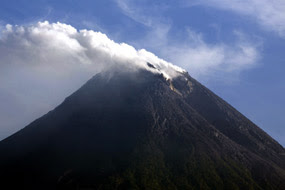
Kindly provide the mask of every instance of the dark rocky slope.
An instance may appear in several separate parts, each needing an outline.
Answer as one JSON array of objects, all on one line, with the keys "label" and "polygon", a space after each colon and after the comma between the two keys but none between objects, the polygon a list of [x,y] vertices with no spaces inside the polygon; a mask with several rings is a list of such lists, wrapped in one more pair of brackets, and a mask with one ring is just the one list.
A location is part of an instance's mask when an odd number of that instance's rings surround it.
[{"label": "dark rocky slope", "polygon": [[285,149],[254,124],[227,103],[185,73],[171,81],[160,75],[145,71],[129,72],[115,71],[98,74],[56,108],[10,137],[0,142],[0,177],[1,185],[13,188],[48,189],[149,189],[285,189]]}]

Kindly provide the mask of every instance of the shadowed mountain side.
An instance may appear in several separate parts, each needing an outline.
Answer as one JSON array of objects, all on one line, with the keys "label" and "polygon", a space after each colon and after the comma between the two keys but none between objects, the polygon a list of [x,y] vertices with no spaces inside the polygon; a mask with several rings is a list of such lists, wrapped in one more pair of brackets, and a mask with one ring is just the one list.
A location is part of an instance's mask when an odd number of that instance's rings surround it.
[{"label": "shadowed mountain side", "polygon": [[53,110],[10,137],[0,142],[0,176],[1,184],[8,185],[12,188],[49,189],[78,189],[82,188],[99,189],[285,189],[285,183],[284,148],[237,111],[185,73],[172,80],[167,80],[161,75],[145,71],[130,72],[118,71],[99,73],[91,79],[82,87],[66,99],[63,103]]}]

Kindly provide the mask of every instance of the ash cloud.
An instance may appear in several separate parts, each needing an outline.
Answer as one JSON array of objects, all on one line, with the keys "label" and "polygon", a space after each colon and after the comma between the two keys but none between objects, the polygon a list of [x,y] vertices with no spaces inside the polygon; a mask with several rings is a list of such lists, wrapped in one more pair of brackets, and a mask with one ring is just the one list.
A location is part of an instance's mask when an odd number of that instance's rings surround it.
[{"label": "ash cloud", "polygon": [[[90,78],[98,72],[116,67],[126,68],[135,71],[139,69],[145,69],[153,72],[162,73],[167,78],[172,78],[184,70],[165,61],[159,58],[153,54],[143,49],[137,50],[133,47],[124,43],[117,43],[109,39],[105,34],[89,30],[78,30],[69,25],[61,23],[50,23],[47,21],[28,26],[16,26],[8,25],[0,32],[0,101],[2,105],[0,107],[0,129],[1,139],[17,131],[19,127],[23,127],[31,121],[44,114],[55,107],[67,96],[77,89]],[[156,69],[150,68],[147,64],[149,61]]]}]

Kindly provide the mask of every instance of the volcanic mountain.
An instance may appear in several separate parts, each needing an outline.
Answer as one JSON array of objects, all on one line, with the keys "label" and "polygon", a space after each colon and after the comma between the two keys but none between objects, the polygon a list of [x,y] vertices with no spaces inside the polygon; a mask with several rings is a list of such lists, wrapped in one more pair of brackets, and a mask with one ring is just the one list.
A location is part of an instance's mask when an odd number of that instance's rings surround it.
[{"label": "volcanic mountain", "polygon": [[145,63],[149,69],[128,70],[122,69],[113,69],[97,74],[56,108],[13,135],[0,142],[0,176],[1,186],[7,189],[135,189],[255,189],[285,189],[285,151],[283,147],[248,119],[227,103],[183,71],[178,71],[175,77],[170,78],[159,72],[158,68],[150,63]]}]

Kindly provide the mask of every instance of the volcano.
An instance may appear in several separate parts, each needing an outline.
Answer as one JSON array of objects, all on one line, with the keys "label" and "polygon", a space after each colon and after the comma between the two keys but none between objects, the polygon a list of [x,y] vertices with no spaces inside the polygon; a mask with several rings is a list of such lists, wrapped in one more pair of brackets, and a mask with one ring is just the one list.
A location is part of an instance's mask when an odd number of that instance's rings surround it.
[{"label": "volcano", "polygon": [[141,69],[134,71],[116,69],[102,72],[97,74],[73,94],[65,99],[62,104],[13,135],[0,142],[0,176],[1,186],[7,189],[134,189],[264,189],[285,189],[285,149],[262,130],[231,106],[193,78],[186,72],[181,72],[172,78],[165,77],[163,73],[150,71],[159,69],[154,65],[147,63],[149,70]]}]

